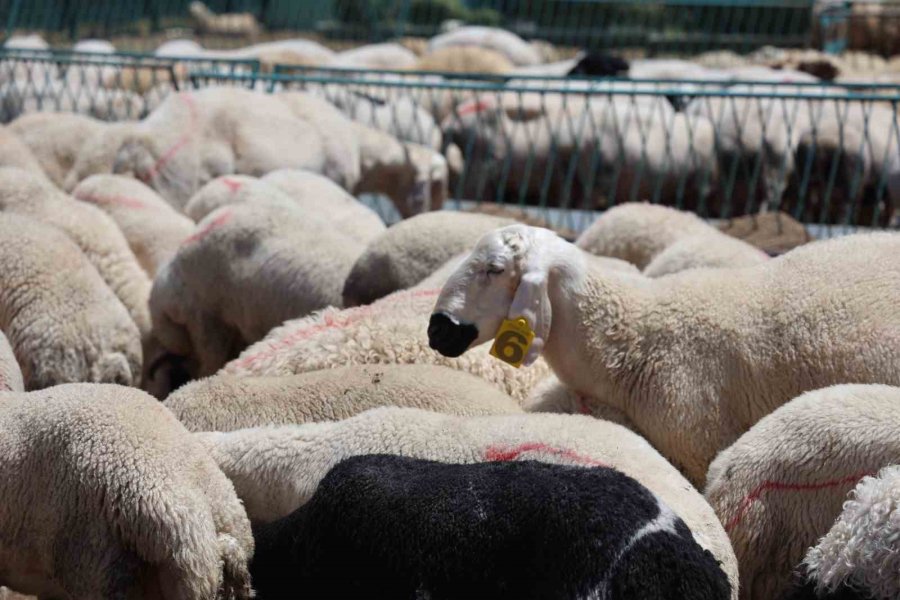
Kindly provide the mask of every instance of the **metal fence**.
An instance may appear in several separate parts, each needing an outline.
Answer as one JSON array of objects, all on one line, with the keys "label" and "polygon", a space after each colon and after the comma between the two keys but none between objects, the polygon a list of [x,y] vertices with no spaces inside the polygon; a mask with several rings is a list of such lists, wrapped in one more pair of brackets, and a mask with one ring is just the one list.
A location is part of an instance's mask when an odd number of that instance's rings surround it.
[{"label": "metal fence", "polygon": [[257,60],[228,60],[185,58],[162,58],[138,54],[121,53],[114,55],[80,53],[62,50],[46,51],[5,49],[0,52],[0,121],[7,122],[25,112],[44,111],[65,111],[81,113],[103,120],[139,119],[153,109],[169,93],[189,84],[190,73],[201,71],[208,74],[233,75],[254,75],[261,67]]},{"label": "metal fence", "polygon": [[[454,203],[488,202],[528,208],[575,232],[587,226],[599,211],[621,202],[646,200],[690,210],[709,218],[728,218],[764,210],[783,210],[804,223],[834,226],[838,231],[896,225],[900,200],[900,86],[885,84],[824,85],[819,83],[729,82],[523,77],[503,83],[484,76],[462,79],[406,72],[315,69],[301,74],[261,74],[253,61],[162,60],[139,56],[86,57],[71,54],[0,52],[0,96],[4,121],[30,110],[73,110],[114,120],[140,117],[173,91],[231,85],[266,93],[303,91],[326,97],[351,118],[389,132],[403,140],[432,147],[446,157],[451,172],[450,193]],[[125,95],[133,101],[123,112],[115,100]]]},{"label": "metal fence", "polygon": [[[808,46],[813,25],[813,0],[467,0],[232,0],[207,0],[206,4],[215,12],[247,12],[255,16],[268,33],[289,30],[338,39],[370,42],[405,36],[433,36],[447,20],[504,27],[528,39],[537,38],[565,46],[605,49],[635,48],[647,53],[689,53],[724,48],[745,52],[767,44],[785,47]],[[147,35],[169,28],[192,28],[187,0],[0,0],[0,20],[8,32],[30,30],[52,33],[60,41],[92,37],[113,38],[132,35],[133,48],[146,49]],[[216,39],[213,43],[229,45],[229,39]]]}]

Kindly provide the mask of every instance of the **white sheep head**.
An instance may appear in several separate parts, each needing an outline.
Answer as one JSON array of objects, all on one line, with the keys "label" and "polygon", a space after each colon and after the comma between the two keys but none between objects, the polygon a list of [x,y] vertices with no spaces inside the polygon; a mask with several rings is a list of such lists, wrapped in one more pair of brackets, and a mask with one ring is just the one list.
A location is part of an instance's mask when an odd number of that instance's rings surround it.
[{"label": "white sheep head", "polygon": [[439,295],[428,329],[430,346],[445,356],[456,357],[469,349],[492,339],[505,319],[525,318],[535,335],[523,362],[526,366],[532,364],[542,352],[550,333],[552,312],[548,284],[552,273],[557,266],[570,260],[573,247],[550,230],[522,225],[512,225],[490,232],[481,238],[470,255],[450,277]]}]

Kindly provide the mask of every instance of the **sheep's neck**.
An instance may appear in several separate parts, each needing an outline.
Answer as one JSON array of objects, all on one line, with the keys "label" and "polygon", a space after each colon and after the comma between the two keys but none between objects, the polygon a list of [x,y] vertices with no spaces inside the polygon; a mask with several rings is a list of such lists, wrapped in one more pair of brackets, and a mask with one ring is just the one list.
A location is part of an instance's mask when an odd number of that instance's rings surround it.
[{"label": "sheep's neck", "polygon": [[634,362],[631,357],[640,346],[641,334],[636,325],[639,321],[636,313],[644,303],[643,293],[615,272],[609,272],[607,277],[587,276],[582,269],[576,273],[570,268],[551,269],[550,296],[552,311],[551,332],[543,355],[560,380],[578,393],[603,400],[604,404],[626,411],[629,403],[628,391],[639,374],[632,367]]}]

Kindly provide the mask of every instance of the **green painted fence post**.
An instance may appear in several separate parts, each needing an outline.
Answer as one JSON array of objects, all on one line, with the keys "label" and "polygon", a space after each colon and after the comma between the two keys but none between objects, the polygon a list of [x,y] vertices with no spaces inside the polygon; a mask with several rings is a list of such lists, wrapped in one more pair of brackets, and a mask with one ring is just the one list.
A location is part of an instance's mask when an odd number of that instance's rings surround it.
[{"label": "green painted fence post", "polygon": [[4,37],[4,41],[10,37],[16,26],[23,1],[24,0],[14,0],[7,20],[5,36]]}]

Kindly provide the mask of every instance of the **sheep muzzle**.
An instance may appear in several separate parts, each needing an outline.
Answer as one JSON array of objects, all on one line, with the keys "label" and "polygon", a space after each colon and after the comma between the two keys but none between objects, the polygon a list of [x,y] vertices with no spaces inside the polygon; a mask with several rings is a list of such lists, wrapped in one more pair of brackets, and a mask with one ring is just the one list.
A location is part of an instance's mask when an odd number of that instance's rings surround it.
[{"label": "sheep muzzle", "polygon": [[429,324],[428,333],[430,347],[445,356],[454,358],[463,354],[474,340],[478,338],[478,329],[474,324],[460,323],[445,313],[440,312],[432,314]]}]

